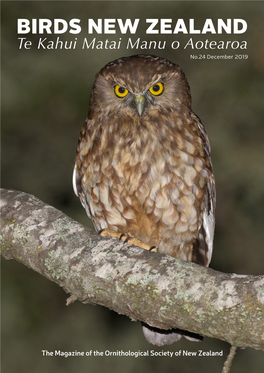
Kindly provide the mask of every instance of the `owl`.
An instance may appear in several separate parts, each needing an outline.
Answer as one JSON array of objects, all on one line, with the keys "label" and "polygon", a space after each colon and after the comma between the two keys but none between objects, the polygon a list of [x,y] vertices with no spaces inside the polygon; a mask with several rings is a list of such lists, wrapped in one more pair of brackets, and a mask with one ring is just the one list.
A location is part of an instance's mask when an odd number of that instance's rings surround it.
[{"label": "owl", "polygon": [[[118,59],[107,64],[96,76],[90,98],[89,112],[79,137],[73,176],[73,187],[88,215],[92,220],[96,230],[117,237],[124,237],[146,249],[156,248],[157,252],[169,255],[175,258],[208,266],[212,255],[215,220],[215,184],[210,154],[210,144],[204,127],[200,119],[192,112],[190,88],[183,72],[178,65],[166,59],[149,55],[137,55]],[[191,340],[200,340],[198,336],[175,330],[165,331],[143,324],[143,334],[151,344],[161,346],[178,341],[182,335]]]}]

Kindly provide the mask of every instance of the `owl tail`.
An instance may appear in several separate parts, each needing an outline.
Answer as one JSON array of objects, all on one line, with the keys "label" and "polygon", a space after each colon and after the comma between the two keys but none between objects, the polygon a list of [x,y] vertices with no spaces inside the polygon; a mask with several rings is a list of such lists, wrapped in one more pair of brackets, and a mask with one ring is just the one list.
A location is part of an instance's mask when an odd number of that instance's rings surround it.
[{"label": "owl tail", "polygon": [[142,325],[143,333],[147,341],[151,344],[156,345],[160,347],[167,345],[169,345],[179,341],[183,335],[186,339],[187,339],[194,342],[199,342],[203,340],[203,337],[197,334],[179,330],[180,329],[164,330],[153,327],[150,326],[144,323],[142,323]]}]

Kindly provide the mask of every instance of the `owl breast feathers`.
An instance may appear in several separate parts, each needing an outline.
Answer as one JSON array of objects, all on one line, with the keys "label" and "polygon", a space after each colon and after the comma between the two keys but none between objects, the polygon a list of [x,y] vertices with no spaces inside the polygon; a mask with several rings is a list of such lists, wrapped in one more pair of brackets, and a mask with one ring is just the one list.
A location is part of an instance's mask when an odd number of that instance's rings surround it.
[{"label": "owl breast feathers", "polygon": [[90,99],[89,113],[82,130],[79,139],[73,177],[74,190],[92,221],[97,231],[106,228],[138,239],[152,246],[157,246],[159,252],[184,260],[208,266],[211,259],[213,244],[215,204],[215,185],[210,154],[209,141],[203,125],[200,120],[191,110],[191,97],[188,83],[183,72],[179,66],[165,59],[153,56],[138,55],[119,59],[106,65],[96,76]]}]

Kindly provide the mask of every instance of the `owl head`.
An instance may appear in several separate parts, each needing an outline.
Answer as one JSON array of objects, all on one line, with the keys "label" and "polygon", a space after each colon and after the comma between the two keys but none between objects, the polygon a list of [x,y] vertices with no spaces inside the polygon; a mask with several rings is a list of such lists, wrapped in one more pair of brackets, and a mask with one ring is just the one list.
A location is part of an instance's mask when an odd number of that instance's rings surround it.
[{"label": "owl head", "polygon": [[183,72],[179,66],[163,58],[149,55],[136,55],[133,56],[121,58],[109,63],[97,74],[93,88],[90,101],[90,108],[98,114],[103,113],[109,115],[112,113],[124,113],[142,118],[149,115],[155,111],[160,113],[164,110],[173,110],[175,111],[190,110],[191,102],[190,89],[186,78]]}]

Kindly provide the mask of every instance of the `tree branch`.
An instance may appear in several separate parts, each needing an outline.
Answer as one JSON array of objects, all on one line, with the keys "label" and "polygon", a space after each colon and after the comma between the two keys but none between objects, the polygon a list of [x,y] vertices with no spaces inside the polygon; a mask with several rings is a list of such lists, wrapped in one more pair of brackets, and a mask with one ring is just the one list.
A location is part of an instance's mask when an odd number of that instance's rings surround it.
[{"label": "tree branch", "polygon": [[15,259],[59,285],[70,295],[66,304],[79,300],[85,303],[99,304],[129,317],[133,320],[140,320],[152,326],[165,329],[177,328],[226,341],[235,346],[264,350],[264,276],[251,276],[221,273],[212,269],[178,260],[168,256],[147,251],[122,242],[114,238],[102,237],[68,217],[61,212],[26,193],[1,189],[1,254],[7,259]]}]

